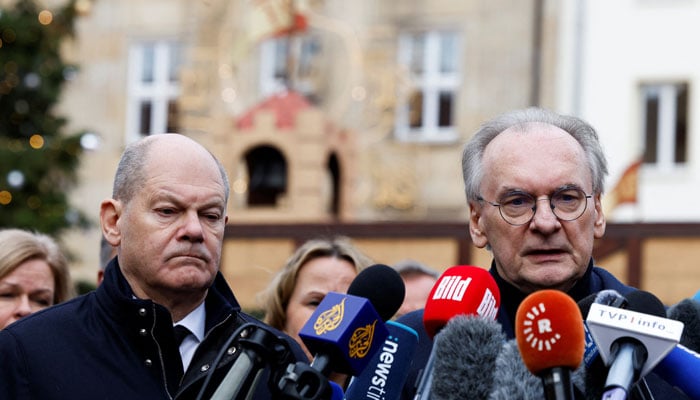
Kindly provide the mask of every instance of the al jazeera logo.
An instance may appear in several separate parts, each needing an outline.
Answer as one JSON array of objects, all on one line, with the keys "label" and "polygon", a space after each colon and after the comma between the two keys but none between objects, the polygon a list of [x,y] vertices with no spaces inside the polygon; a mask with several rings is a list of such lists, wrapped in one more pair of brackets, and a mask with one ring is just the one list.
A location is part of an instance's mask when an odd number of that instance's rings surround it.
[{"label": "al jazeera logo", "polygon": [[[351,335],[348,346],[348,350],[350,358],[364,358],[368,353],[371,347],[375,330],[377,320],[374,320],[372,323],[356,329]],[[321,313],[316,320],[313,327],[316,334],[319,335],[335,330],[339,327],[344,317],[345,311],[345,297],[341,302],[332,306],[331,308]]]},{"label": "al jazeera logo", "polygon": [[375,330],[376,321],[375,319],[372,323],[365,326],[357,328],[352,335],[349,342],[349,356],[352,358],[364,358],[368,353],[371,347]]},{"label": "al jazeera logo", "polygon": [[339,326],[343,319],[344,315],[345,297],[339,304],[334,305],[329,309],[320,314],[314,324],[314,329],[317,336],[335,330]]}]

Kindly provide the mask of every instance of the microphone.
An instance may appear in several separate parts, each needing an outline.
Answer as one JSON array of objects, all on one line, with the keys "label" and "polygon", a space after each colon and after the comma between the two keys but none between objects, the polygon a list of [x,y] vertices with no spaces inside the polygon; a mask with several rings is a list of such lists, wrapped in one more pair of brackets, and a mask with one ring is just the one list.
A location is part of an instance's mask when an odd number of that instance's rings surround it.
[{"label": "microphone", "polygon": [[347,293],[351,295],[368,299],[384,322],[390,320],[400,307],[405,297],[405,286],[401,277],[395,269],[383,264],[375,264],[363,270],[354,278],[349,287]]},{"label": "microphone", "polygon": [[344,395],[343,390],[341,386],[335,382],[331,381],[327,381],[330,385],[331,389],[331,393],[330,400],[344,400]]},{"label": "microphone", "polygon": [[433,381],[430,392],[430,400],[471,399],[486,399],[491,391],[493,382],[492,377],[496,369],[496,360],[505,341],[505,337],[499,323],[493,320],[473,315],[459,315],[452,318],[435,338],[435,356],[432,373]]},{"label": "microphone", "polygon": [[543,397],[544,389],[542,380],[534,375],[526,368],[516,341],[513,339],[504,343],[496,360],[493,377],[493,388],[487,400],[510,400],[514,399],[525,400],[541,400]]},{"label": "microphone", "polygon": [[220,350],[213,363],[198,394],[197,399],[203,399],[216,366],[221,361],[230,345],[237,339],[240,346],[240,353],[210,398],[212,400],[228,400],[250,395],[251,389],[256,387],[262,378],[265,367],[273,371],[294,359],[288,344],[268,328],[251,323],[246,323],[237,329]]},{"label": "microphone", "polygon": [[[592,336],[585,320],[583,326],[584,326],[585,341],[583,365],[574,371],[572,379],[585,395],[585,398],[591,400],[598,400],[602,397],[603,389],[607,376],[608,369],[599,355],[598,349]],[[591,305],[595,303],[618,308],[626,308],[628,304],[626,298],[617,291],[612,289],[607,289],[589,295],[578,302],[579,308],[583,317],[586,318],[590,310]]]},{"label": "microphone", "polygon": [[515,335],[521,355],[526,366],[533,374],[541,377],[544,388],[545,398],[549,400],[574,400],[574,394],[571,378],[571,371],[575,370],[582,361],[584,349],[584,339],[583,320],[578,305],[573,299],[563,292],[555,290],[541,290],[531,294],[524,299],[518,308],[516,315]]},{"label": "microphone", "polygon": [[[451,267],[444,271],[434,285],[428,297],[423,313],[423,323],[428,336],[432,339],[447,324],[449,320],[458,315],[475,315],[490,319],[495,319],[500,302],[500,292],[495,281],[488,271],[479,267],[463,265]],[[431,353],[420,377],[419,384],[413,400],[429,398],[432,383],[432,373],[435,356],[436,346],[432,347]]]},{"label": "microphone", "polygon": [[683,328],[683,323],[671,319],[663,318],[665,311],[663,304],[651,293],[638,290],[627,294],[628,309],[621,309],[599,304],[592,304],[586,321],[605,365],[610,367],[604,388],[603,399],[625,399],[633,383],[650,372],[666,354],[668,354],[679,341]]},{"label": "microphone", "polygon": [[424,309],[423,320],[426,331],[430,337],[434,337],[438,331],[444,327],[451,318],[457,315],[476,315],[486,318],[495,319],[500,303],[500,292],[494,279],[488,271],[480,267],[462,265],[451,267],[444,271],[433,287],[429,295]]},{"label": "microphone", "polygon": [[684,323],[684,329],[680,341],[680,343],[689,349],[700,353],[700,302],[693,299],[685,299],[680,302],[670,307],[667,312],[668,318]]},{"label": "microphone", "polygon": [[700,354],[691,350],[680,344],[678,344],[665,356],[653,370],[657,375],[670,384],[680,390],[693,400],[700,400],[700,378],[699,374],[700,368]]},{"label": "microphone", "polygon": [[[298,334],[311,353],[316,355],[310,366],[320,371],[326,376],[333,370],[339,373],[357,376],[361,373],[385,340],[389,333],[383,321],[391,317],[398,309],[403,301],[405,290],[404,284],[397,272],[386,265],[376,264],[361,271],[351,284],[346,295],[330,291],[324,298]],[[371,298],[359,297],[357,293]],[[381,310],[382,315],[378,314],[377,309]]]},{"label": "microphone", "polygon": [[347,389],[345,398],[351,400],[361,399],[376,400],[398,400],[401,395],[401,391],[406,379],[418,342],[418,335],[415,330],[405,325],[392,321],[387,321],[386,326],[389,333],[381,348],[373,357],[369,364],[360,375],[353,379]]}]

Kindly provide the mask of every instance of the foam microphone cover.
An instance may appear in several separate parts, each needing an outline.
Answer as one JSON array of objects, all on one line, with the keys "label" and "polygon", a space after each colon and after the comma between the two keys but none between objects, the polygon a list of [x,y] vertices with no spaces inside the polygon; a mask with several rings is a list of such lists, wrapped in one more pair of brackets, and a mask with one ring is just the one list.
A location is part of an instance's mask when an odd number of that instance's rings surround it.
[{"label": "foam microphone cover", "polygon": [[665,307],[661,301],[656,296],[649,292],[641,290],[636,290],[624,295],[628,303],[627,309],[637,312],[664,318],[666,317],[666,312]]},{"label": "foam microphone cover", "polygon": [[390,320],[398,310],[403,302],[405,295],[405,286],[401,277],[394,269],[386,265],[380,264],[375,264],[361,271],[350,284],[347,292],[348,294],[368,299],[381,318],[385,321]]},{"label": "foam microphone cover", "polygon": [[495,320],[500,301],[500,292],[494,279],[488,271],[479,267],[462,265],[451,267],[444,271],[434,285],[428,297],[423,314],[423,319],[425,330],[431,338],[448,323],[451,318],[458,315],[477,315],[489,319]]},{"label": "foam microphone cover", "polygon": [[533,374],[539,375],[554,367],[566,367],[572,370],[576,369],[582,361],[584,349],[584,339],[583,318],[576,302],[565,293],[557,290],[541,290],[531,294],[523,300],[516,313],[516,327],[515,331],[517,343],[526,366]]},{"label": "foam microphone cover", "polygon": [[472,315],[468,316],[459,315],[451,319],[434,340],[435,358],[433,369],[433,382],[430,395],[430,400],[469,399],[486,399],[492,388],[494,372],[496,368],[496,359],[505,340],[500,324],[496,321]]},{"label": "foam microphone cover", "polygon": [[690,299],[685,299],[680,302],[670,307],[667,312],[668,318],[685,323],[684,324],[684,329],[681,337],[680,344],[697,353],[700,353],[700,302]]},{"label": "foam microphone cover", "polygon": [[493,388],[487,400],[510,400],[514,399],[525,400],[540,400],[544,398],[544,391],[542,380],[531,373],[524,365],[519,349],[515,340],[509,340],[504,344],[497,358],[493,376]]}]

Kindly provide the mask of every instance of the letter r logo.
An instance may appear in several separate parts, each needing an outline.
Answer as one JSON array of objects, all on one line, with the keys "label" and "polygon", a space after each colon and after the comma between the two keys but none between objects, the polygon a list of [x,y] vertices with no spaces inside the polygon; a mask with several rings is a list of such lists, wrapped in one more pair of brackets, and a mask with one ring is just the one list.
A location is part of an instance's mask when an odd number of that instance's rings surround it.
[{"label": "letter r logo", "polygon": [[550,319],[543,318],[537,321],[538,329],[539,333],[541,334],[547,332],[552,332]]}]

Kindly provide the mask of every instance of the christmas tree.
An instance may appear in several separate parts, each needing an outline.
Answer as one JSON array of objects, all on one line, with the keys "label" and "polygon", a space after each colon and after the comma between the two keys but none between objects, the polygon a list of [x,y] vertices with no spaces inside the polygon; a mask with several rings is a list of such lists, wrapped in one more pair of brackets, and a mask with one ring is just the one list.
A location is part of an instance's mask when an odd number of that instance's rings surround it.
[{"label": "christmas tree", "polygon": [[68,228],[88,225],[87,218],[68,203],[68,192],[77,182],[76,170],[83,151],[81,142],[84,132],[65,134],[67,120],[55,113],[54,107],[59,100],[62,87],[77,71],[76,66],[64,63],[60,51],[61,44],[73,34],[73,23],[77,15],[74,1],[70,1],[61,9],[52,11],[40,8],[31,0],[19,0],[11,7],[0,7],[0,227],[15,227],[35,230],[54,235]]}]

